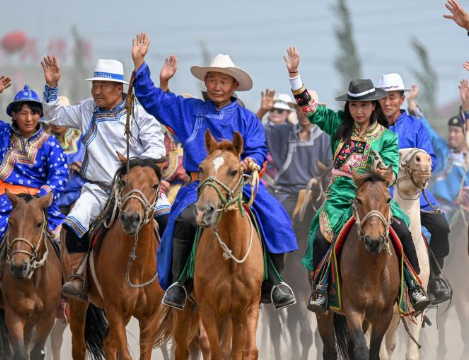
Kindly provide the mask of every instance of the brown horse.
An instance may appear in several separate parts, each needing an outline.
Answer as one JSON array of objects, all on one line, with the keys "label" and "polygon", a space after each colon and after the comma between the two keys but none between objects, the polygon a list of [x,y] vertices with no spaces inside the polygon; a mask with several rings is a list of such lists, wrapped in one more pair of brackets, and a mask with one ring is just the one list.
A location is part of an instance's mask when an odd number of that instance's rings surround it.
[{"label": "brown horse", "polygon": [[[88,299],[94,306],[105,310],[109,325],[107,335],[102,327],[105,336],[104,343],[95,343],[99,348],[88,348],[96,358],[102,358],[103,350],[106,359],[132,360],[127,345],[126,327],[132,316],[138,319],[140,327],[140,360],[150,360],[155,335],[158,325],[158,312],[163,294],[157,279],[157,270],[156,255],[158,243],[154,228],[153,215],[154,207],[158,198],[161,173],[158,167],[147,159],[131,159],[129,166],[130,170],[127,174],[126,159],[120,155],[120,159],[123,165],[117,170],[113,183],[111,197],[108,202],[102,221],[109,229],[91,252],[88,266],[89,290]],[[72,333],[72,351],[74,360],[83,360],[85,356],[85,331],[86,312],[88,304],[71,300],[70,305],[70,326]]]},{"label": "brown horse", "polygon": [[235,131],[233,142],[224,139],[218,144],[207,129],[205,140],[208,156],[200,165],[200,175],[199,198],[196,204],[196,218],[198,225],[204,228],[196,251],[193,299],[199,305],[198,310],[192,302],[188,303],[183,311],[165,310],[166,314],[174,317],[174,326],[175,356],[177,360],[185,360],[189,358],[189,349],[188,345],[194,336],[200,320],[206,332],[210,348],[210,360],[233,359],[257,359],[256,331],[258,322],[261,287],[263,279],[263,249],[255,228],[241,204],[244,179],[240,158],[243,148],[243,140],[241,135]]},{"label": "brown horse", "polygon": [[[330,312],[326,315],[317,315],[319,332],[324,343],[323,359],[336,359],[338,354],[346,359],[379,359],[379,354],[381,343],[393,316],[393,308],[399,293],[399,274],[398,259],[392,245],[387,242],[391,216],[390,202],[392,198],[386,185],[392,177],[392,170],[388,169],[384,178],[376,173],[369,173],[361,176],[354,172],[352,176],[357,187],[356,194],[353,204],[356,223],[349,233],[340,254],[340,274],[342,281],[342,310],[338,313]],[[372,325],[370,349],[368,349],[364,335],[369,325]]]},{"label": "brown horse", "polygon": [[[14,195],[7,190],[6,194],[13,206],[9,221],[8,232],[3,247],[1,261],[3,265],[0,270],[1,275],[0,324],[1,337],[0,352],[0,359],[5,360],[11,359],[18,360],[44,360],[44,345],[53,327],[57,308],[60,302],[61,292],[61,281],[60,260],[48,235],[47,221],[45,210],[49,205],[52,198],[52,192],[41,198],[26,194]],[[33,329],[36,333],[32,341]]]}]

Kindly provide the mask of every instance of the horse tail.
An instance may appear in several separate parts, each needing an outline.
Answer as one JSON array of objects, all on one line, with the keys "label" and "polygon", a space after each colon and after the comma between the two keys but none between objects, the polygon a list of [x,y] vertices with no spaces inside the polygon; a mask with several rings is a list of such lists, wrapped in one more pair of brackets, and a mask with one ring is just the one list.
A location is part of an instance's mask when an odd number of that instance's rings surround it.
[{"label": "horse tail", "polygon": [[353,359],[353,343],[349,331],[347,324],[346,317],[338,314],[334,312],[333,318],[334,316],[334,324],[335,338],[336,346],[338,354],[338,358],[341,359],[348,360]]},{"label": "horse tail", "polygon": [[5,311],[4,309],[0,309],[0,359],[5,360],[12,360],[13,358],[13,350],[11,345],[9,333],[8,329],[6,325],[5,316]]},{"label": "horse tail", "polygon": [[156,331],[154,335],[153,346],[154,348],[162,346],[166,344],[173,335],[174,331],[174,317],[172,308],[167,306],[161,306],[160,315],[158,322],[158,326]]},{"label": "horse tail", "polygon": [[107,319],[105,310],[97,308],[97,307],[90,303],[87,310],[85,328],[85,339],[87,350],[89,351],[91,359],[98,360],[105,359],[104,346],[104,340],[108,333],[109,329],[109,324]]}]

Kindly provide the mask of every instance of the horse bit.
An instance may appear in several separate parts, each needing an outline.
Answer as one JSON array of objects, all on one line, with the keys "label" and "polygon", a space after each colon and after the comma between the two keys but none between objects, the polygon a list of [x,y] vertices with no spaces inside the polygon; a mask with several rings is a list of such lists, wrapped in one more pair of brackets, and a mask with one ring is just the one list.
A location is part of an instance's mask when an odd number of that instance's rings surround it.
[{"label": "horse bit", "polygon": [[[11,264],[12,259],[14,255],[20,253],[25,254],[30,257],[29,263],[30,267],[26,278],[31,279],[36,269],[44,265],[48,257],[48,250],[47,241],[43,240],[46,238],[46,226],[47,222],[44,214],[44,216],[40,236],[37,244],[34,244],[27,239],[22,237],[18,237],[10,241],[8,234],[7,235],[7,240],[6,263]],[[21,242],[25,243],[33,250],[31,252],[24,250],[16,250],[10,253],[11,249],[15,243],[19,243]],[[45,251],[43,255],[41,260],[37,261],[39,254],[39,250],[43,241],[45,246]]]},{"label": "horse bit", "polygon": [[[130,278],[130,272],[132,264],[137,259],[136,252],[138,241],[138,235],[142,226],[148,223],[151,219],[150,215],[153,209],[156,205],[159,197],[159,187],[155,190],[156,194],[153,202],[150,202],[141,190],[137,189],[133,189],[123,196],[122,195],[122,188],[120,187],[121,181],[115,181],[115,184],[112,190],[111,196],[109,200],[109,205],[111,204],[111,200],[114,199],[114,205],[110,221],[108,222],[104,221],[105,228],[109,229],[113,224],[118,213],[122,212],[125,205],[130,199],[136,199],[144,206],[144,216],[139,225],[134,238],[134,243],[130,254],[129,255],[129,261],[126,268],[126,279],[129,286],[133,288],[142,288],[154,282],[158,276],[158,269],[151,279],[141,284],[133,284]],[[157,237],[160,237],[157,232]]]}]

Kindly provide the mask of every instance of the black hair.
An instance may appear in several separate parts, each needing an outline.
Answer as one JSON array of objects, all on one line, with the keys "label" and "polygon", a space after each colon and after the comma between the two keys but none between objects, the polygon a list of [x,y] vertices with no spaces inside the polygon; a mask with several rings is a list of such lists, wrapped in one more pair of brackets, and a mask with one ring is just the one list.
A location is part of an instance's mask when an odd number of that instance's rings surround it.
[{"label": "black hair", "polygon": [[[354,125],[354,121],[349,109],[349,101],[347,101],[344,106],[343,120],[336,132],[333,138],[333,142],[340,140],[347,142],[350,140],[353,131]],[[371,115],[370,120],[370,125],[376,122],[376,121],[381,125],[389,129],[389,123],[380,105],[379,101],[375,100],[371,103],[375,104],[375,108]]]},{"label": "black hair", "polygon": [[24,102],[20,102],[13,104],[11,108],[11,112],[15,112],[16,113],[20,111],[24,105],[26,105],[30,108],[33,113],[37,113],[41,115],[42,115],[43,111],[42,104],[35,102],[30,101],[26,101]]}]

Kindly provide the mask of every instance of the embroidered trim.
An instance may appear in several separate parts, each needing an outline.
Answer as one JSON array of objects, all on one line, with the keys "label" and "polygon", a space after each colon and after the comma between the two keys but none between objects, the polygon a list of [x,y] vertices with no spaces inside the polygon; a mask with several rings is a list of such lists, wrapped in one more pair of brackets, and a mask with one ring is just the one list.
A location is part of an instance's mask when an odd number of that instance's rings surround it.
[{"label": "embroidered trim", "polygon": [[302,87],[300,89],[296,90],[292,90],[292,92],[294,96],[299,95],[306,91],[306,89],[304,85],[302,85]]},{"label": "embroidered trim", "polygon": [[53,241],[58,242],[60,239],[60,233],[62,228],[62,224],[60,224],[54,229],[52,230],[48,229],[50,230],[50,234]]},{"label": "embroidered trim", "polygon": [[75,217],[69,216],[65,219],[64,223],[68,225],[75,233],[75,234],[81,238],[86,232],[87,230]]},{"label": "embroidered trim", "polygon": [[39,188],[44,190],[48,193],[53,191],[52,190],[50,186],[46,185],[43,185]]},{"label": "embroidered trim", "polygon": [[323,207],[320,212],[319,217],[320,215],[319,221],[320,219],[320,227],[319,231],[324,235],[327,241],[331,242],[334,238],[334,234],[331,226],[329,217],[327,213]]},{"label": "embroidered trim", "polygon": [[43,94],[44,100],[48,103],[54,101],[56,101],[58,97],[58,86],[54,88],[55,87],[50,87],[50,86],[46,84],[44,90]]},{"label": "embroidered trim", "polygon": [[78,144],[77,144],[81,136],[81,132],[78,130],[68,129],[65,134],[64,136],[64,140],[63,140],[59,137],[57,137],[57,140],[62,148],[66,154],[73,154],[77,152],[78,150]]},{"label": "embroidered trim", "polygon": [[310,117],[314,115],[317,110],[319,106],[319,104],[313,100],[307,105],[302,107],[301,106],[301,110],[305,116],[309,118]]}]

